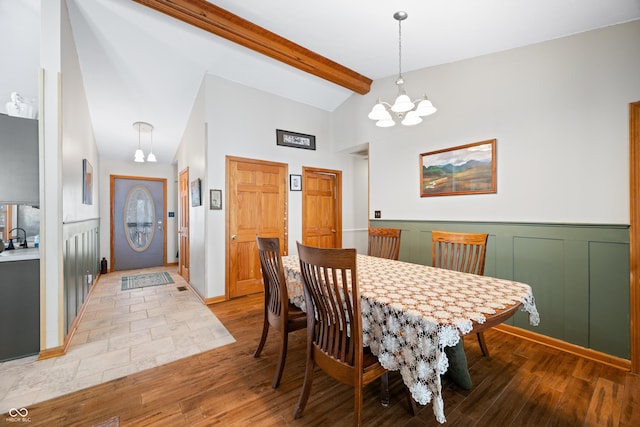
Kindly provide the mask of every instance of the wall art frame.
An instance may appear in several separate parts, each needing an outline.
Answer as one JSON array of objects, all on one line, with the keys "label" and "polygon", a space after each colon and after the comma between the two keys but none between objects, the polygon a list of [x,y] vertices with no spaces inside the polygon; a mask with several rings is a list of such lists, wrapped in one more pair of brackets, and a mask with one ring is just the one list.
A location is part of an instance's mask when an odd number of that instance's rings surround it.
[{"label": "wall art frame", "polygon": [[302,191],[302,176],[297,174],[290,174],[290,191]]},{"label": "wall art frame", "polygon": [[294,132],[278,129],[276,129],[276,133],[277,145],[310,150],[316,150],[316,139],[314,135],[311,135]]},{"label": "wall art frame", "polygon": [[192,207],[199,206],[203,205],[202,204],[201,193],[201,180],[202,179],[198,178],[191,182],[190,186],[192,203],[191,202]]},{"label": "wall art frame", "polygon": [[420,154],[420,197],[497,193],[496,164],[496,139],[492,139]]},{"label": "wall art frame", "polygon": [[222,190],[220,189],[210,189],[210,210],[221,210],[222,208]]},{"label": "wall art frame", "polygon": [[92,205],[93,195],[93,169],[91,164],[87,159],[83,159],[83,196],[82,203],[88,205]]}]

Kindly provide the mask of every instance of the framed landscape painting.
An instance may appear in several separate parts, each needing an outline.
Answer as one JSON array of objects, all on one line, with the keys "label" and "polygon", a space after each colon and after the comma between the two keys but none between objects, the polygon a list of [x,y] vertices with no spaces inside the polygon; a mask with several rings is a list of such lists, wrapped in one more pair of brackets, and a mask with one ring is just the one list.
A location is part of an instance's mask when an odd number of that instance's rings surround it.
[{"label": "framed landscape painting", "polygon": [[92,205],[93,185],[93,170],[92,166],[87,159],[83,159],[83,204]]},{"label": "framed landscape painting", "polygon": [[497,193],[496,178],[496,140],[493,139],[421,154],[420,155],[420,187],[421,197]]}]

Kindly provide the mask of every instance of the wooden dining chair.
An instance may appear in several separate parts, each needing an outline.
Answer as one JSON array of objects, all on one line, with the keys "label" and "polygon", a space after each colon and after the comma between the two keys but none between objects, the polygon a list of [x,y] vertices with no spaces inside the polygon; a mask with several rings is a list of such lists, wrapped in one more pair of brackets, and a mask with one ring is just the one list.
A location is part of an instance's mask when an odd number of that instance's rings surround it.
[{"label": "wooden dining chair", "polygon": [[[480,275],[484,275],[486,248],[488,234],[482,233],[470,233],[435,231],[432,231],[432,266],[441,268]],[[482,352],[486,357],[490,356],[488,348],[486,344],[483,332],[477,333],[479,344]]]},{"label": "wooden dining chair", "polygon": [[298,242],[298,248],[305,299],[307,306],[307,355],[305,375],[302,391],[294,411],[294,418],[301,418],[310,395],[315,364],[336,380],[354,387],[354,425],[362,425],[363,387],[377,379],[382,377],[382,394],[383,404],[388,401],[388,383],[387,370],[381,366],[376,356],[362,346],[363,337],[360,298],[357,286],[356,249],[315,248],[303,245]]},{"label": "wooden dining chair", "polygon": [[398,260],[400,246],[401,228],[369,228],[368,235],[368,255],[383,258]]},{"label": "wooden dining chair", "polygon": [[279,238],[258,237],[257,242],[264,287],[264,315],[262,336],[254,357],[259,357],[265,343],[270,326],[278,331],[280,344],[279,358],[275,375],[272,384],[273,389],[278,388],[283,373],[287,352],[289,333],[306,327],[307,323],[306,314],[300,309],[289,303],[288,295],[281,256]]}]

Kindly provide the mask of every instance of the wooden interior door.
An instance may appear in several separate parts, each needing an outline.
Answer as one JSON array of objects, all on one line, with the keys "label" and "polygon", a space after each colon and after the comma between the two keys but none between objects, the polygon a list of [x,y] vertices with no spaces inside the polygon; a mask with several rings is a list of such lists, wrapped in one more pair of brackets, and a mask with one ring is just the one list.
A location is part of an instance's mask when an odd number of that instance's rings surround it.
[{"label": "wooden interior door", "polygon": [[178,272],[187,282],[190,280],[189,269],[190,258],[189,255],[189,178],[188,167],[179,173],[179,210],[178,214],[179,218],[179,226],[178,230],[179,240]]},{"label": "wooden interior door", "polygon": [[303,193],[302,218],[302,236],[303,244],[311,246],[326,248],[341,248],[342,244],[341,171],[303,167],[303,182],[302,189]]},{"label": "wooden interior door", "polygon": [[227,295],[232,298],[263,291],[262,279],[256,241],[256,235],[280,238],[282,254],[286,255],[288,245],[287,238],[287,186],[288,168],[287,164],[240,158],[227,157],[227,193],[228,197],[226,214],[228,227],[227,236]]}]

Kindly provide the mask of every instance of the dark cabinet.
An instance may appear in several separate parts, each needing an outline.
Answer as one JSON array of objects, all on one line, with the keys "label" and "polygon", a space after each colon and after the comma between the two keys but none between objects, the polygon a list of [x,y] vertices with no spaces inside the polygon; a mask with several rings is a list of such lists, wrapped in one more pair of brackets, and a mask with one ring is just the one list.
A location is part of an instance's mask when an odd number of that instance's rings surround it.
[{"label": "dark cabinet", "polygon": [[0,113],[0,150],[2,161],[2,185],[0,185],[0,202],[19,204],[39,205],[39,155],[38,124],[37,120],[8,116]]},{"label": "dark cabinet", "polygon": [[4,262],[0,262],[0,362],[39,353],[40,347],[40,310],[39,259]]}]

